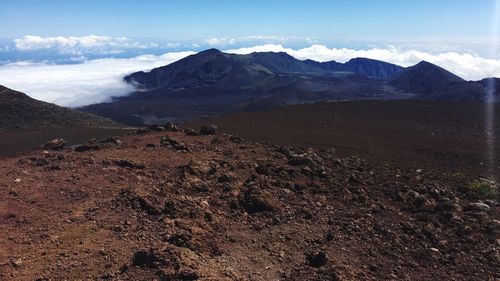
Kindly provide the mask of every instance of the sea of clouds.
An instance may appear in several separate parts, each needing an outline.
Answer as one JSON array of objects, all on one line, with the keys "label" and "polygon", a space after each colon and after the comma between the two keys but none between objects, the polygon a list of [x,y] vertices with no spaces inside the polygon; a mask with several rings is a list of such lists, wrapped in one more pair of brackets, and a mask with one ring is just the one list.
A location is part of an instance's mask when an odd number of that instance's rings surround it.
[{"label": "sea of clouds", "polygon": [[90,60],[76,64],[57,64],[22,62],[13,63],[0,66],[0,84],[25,93],[33,98],[57,104],[62,106],[75,107],[110,101],[112,97],[124,96],[132,92],[134,88],[123,82],[123,76],[139,70],[147,70],[169,64],[194,53],[192,52],[172,52],[160,56],[144,55],[126,59],[102,59]]},{"label": "sea of clouds", "polygon": [[[56,64],[50,61],[17,61],[0,65],[0,84],[25,93],[34,98],[64,106],[74,107],[110,101],[112,97],[124,96],[133,91],[132,87],[123,82],[123,76],[139,70],[147,71],[153,68],[169,64],[194,53],[188,50],[170,51],[162,55],[138,55],[127,58],[110,58],[90,59],[80,56],[77,63],[69,64]],[[312,44],[306,47],[294,48],[286,47],[282,44],[262,44],[249,47],[231,47],[234,42],[228,39],[206,39],[207,47],[220,47],[226,52],[240,54],[269,51],[276,52],[285,52],[299,59],[312,59],[318,61],[332,61],[344,62],[357,57],[363,57],[381,60],[407,67],[424,60],[438,65],[468,80],[476,80],[493,76],[500,77],[500,60],[483,57],[471,52],[449,51],[425,51],[393,46],[366,48],[332,48],[319,44]],[[70,37],[48,37],[26,36],[14,41],[14,48],[19,52],[35,52],[41,50],[53,50],[62,54],[84,55],[91,52],[98,52],[110,54],[129,49],[147,49],[155,46],[137,42],[124,38],[117,38],[98,36]]]}]

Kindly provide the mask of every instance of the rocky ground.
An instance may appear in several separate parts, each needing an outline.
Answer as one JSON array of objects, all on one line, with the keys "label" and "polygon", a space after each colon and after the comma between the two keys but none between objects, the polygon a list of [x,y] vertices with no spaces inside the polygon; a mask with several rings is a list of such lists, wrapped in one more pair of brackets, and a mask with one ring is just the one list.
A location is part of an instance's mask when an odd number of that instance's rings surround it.
[{"label": "rocky ground", "polygon": [[199,132],[190,130],[172,132],[174,127],[155,127],[124,137],[90,141],[84,145],[67,149],[59,139],[50,143],[43,149],[0,160],[0,280],[496,280],[500,275],[500,230],[498,194],[487,194],[470,188],[471,179],[457,173],[449,174],[427,169],[400,167],[392,163],[338,155],[333,151],[265,145],[218,133],[214,135],[210,126]]}]

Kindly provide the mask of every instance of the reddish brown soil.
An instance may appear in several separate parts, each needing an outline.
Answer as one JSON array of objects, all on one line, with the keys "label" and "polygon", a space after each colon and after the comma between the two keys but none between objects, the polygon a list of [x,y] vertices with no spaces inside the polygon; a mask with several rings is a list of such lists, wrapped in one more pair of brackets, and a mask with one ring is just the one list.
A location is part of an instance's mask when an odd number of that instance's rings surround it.
[{"label": "reddish brown soil", "polygon": [[[69,150],[44,152],[40,150],[10,158],[0,159],[0,280],[380,280],[494,280],[500,276],[500,234],[499,209],[495,207],[496,201],[479,198],[465,187],[472,179],[425,170],[399,168],[389,163],[368,161],[355,157],[341,157],[329,150],[290,149],[244,141],[224,135],[208,136],[188,136],[180,132],[159,132],[123,137],[123,145],[110,144],[96,151],[76,152]],[[490,211],[473,210],[468,204],[481,200],[492,206]],[[165,138],[161,147],[159,139],[167,135],[180,143]]]},{"label": "reddish brown soil", "polygon": [[[439,170],[443,172],[459,172],[475,177],[480,175],[488,177],[486,165],[489,153],[494,153],[497,161],[491,168],[500,176],[500,104],[496,105],[496,115],[494,121],[495,151],[489,151],[485,134],[485,105],[478,103],[462,103],[415,101],[360,101],[321,103],[289,106],[265,111],[241,113],[237,113],[211,119],[210,122],[218,125],[219,129],[225,132],[242,136],[250,140],[275,144],[319,148],[335,148],[338,153],[346,156],[356,154],[369,159],[388,161],[400,165],[418,168]],[[197,121],[187,125],[198,126],[204,122]]]}]

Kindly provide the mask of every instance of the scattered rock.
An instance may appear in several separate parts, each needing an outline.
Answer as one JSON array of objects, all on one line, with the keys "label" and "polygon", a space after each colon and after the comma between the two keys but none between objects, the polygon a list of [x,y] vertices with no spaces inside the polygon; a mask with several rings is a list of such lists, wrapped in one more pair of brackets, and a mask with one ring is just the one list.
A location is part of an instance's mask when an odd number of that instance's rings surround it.
[{"label": "scattered rock", "polygon": [[147,250],[140,250],[134,253],[133,257],[132,258],[132,265],[135,266],[139,267],[158,268],[161,264],[161,260],[159,256],[158,252],[151,249]]},{"label": "scattered rock", "polygon": [[16,259],[12,260],[12,262],[11,263],[14,268],[20,268],[23,264],[23,262],[21,258]]},{"label": "scattered rock", "polygon": [[171,148],[175,150],[182,151],[186,151],[188,150],[187,146],[183,143],[173,139],[172,138],[168,136],[163,136],[165,137],[161,137],[160,141],[160,145],[166,147]]},{"label": "scattered rock", "polygon": [[100,143],[105,144],[113,144],[118,146],[122,146],[123,144],[122,140],[118,137],[114,136],[115,137],[109,137],[104,139],[100,141]]},{"label": "scattered rock", "polygon": [[173,219],[182,218],[195,218],[203,216],[203,209],[199,203],[189,199],[185,198],[178,198],[174,199],[172,198],[167,198],[164,204],[162,213]]},{"label": "scattered rock", "polygon": [[464,209],[468,211],[483,212],[489,212],[491,209],[492,208],[488,205],[484,203],[480,202],[475,202],[477,203],[470,203],[466,205]]},{"label": "scattered rock", "polygon": [[148,127],[146,128],[140,128],[135,131],[136,132],[130,133],[133,134],[145,134],[150,132],[152,130]]},{"label": "scattered rock", "polygon": [[35,161],[35,165],[38,166],[44,166],[49,164],[49,161],[45,158],[37,158]]},{"label": "scattered rock", "polygon": [[325,166],[322,158],[317,155],[312,149],[308,149],[307,152],[301,154],[297,154],[289,150],[286,151],[286,154],[289,160],[289,164],[295,166],[305,166],[311,169],[314,174],[321,176],[325,174],[326,172]]},{"label": "scattered rock", "polygon": [[118,166],[124,168],[140,169],[144,169],[145,167],[145,165],[141,163],[134,162],[129,160],[117,159],[119,160],[113,160],[113,163]]},{"label": "scattered rock", "polygon": [[218,179],[217,179],[219,183],[224,183],[233,182],[236,178],[234,174],[230,173],[226,173],[218,177]]},{"label": "scattered rock", "polygon": [[200,134],[191,128],[187,128],[189,129],[185,129],[184,132],[186,135],[191,136],[197,136]]},{"label": "scattered rock", "polygon": [[65,148],[66,142],[65,140],[61,138],[56,138],[58,139],[54,139],[48,142],[44,145],[43,146],[44,149],[59,150],[61,150]]},{"label": "scattered rock", "polygon": [[161,212],[161,208],[156,204],[147,198],[143,196],[136,194],[133,190],[127,189],[122,189],[119,194],[118,201],[125,201],[126,204],[137,210],[141,210],[145,211],[148,215],[159,215]]},{"label": "scattered rock", "polygon": [[202,126],[199,132],[199,134],[204,135],[212,135],[216,134],[217,128],[217,126],[213,125],[206,125]]},{"label": "scattered rock", "polygon": [[148,127],[150,131],[160,132],[162,131],[166,131],[166,128],[162,126],[158,125],[152,125]]},{"label": "scattered rock", "polygon": [[200,277],[198,273],[192,269],[190,268],[185,268],[183,269],[182,269],[178,272],[177,277],[178,279],[183,280],[189,281],[192,280],[198,280]]},{"label": "scattered rock", "polygon": [[79,152],[83,152],[88,151],[101,149],[100,148],[98,145],[90,145],[86,144],[88,145],[78,145],[74,147],[74,151]]},{"label": "scattered rock", "polygon": [[245,141],[242,137],[236,136],[231,135],[229,138],[230,141],[234,143],[239,144],[244,143]]},{"label": "scattered rock", "polygon": [[166,123],[168,124],[164,124],[166,125],[164,126],[166,131],[176,132],[179,131],[179,128],[174,124],[170,122]]},{"label": "scattered rock", "polygon": [[319,252],[306,253],[306,259],[307,263],[309,266],[318,268],[326,265],[328,261],[328,259],[325,253],[321,251]]},{"label": "scattered rock", "polygon": [[495,219],[488,223],[488,224],[486,228],[487,232],[493,235],[500,235],[500,221]]},{"label": "scattered rock", "polygon": [[439,249],[431,247],[431,248],[428,249],[432,251],[432,252],[439,253],[440,252]]},{"label": "scattered rock", "polygon": [[172,235],[168,240],[169,243],[177,246],[180,247],[193,249],[194,248],[191,243],[192,235],[192,234],[186,231],[182,231]]},{"label": "scattered rock", "polygon": [[259,188],[255,187],[251,187],[246,190],[243,198],[240,203],[247,212],[251,214],[256,213],[272,211],[276,211],[278,208],[278,204],[276,198],[268,192]]},{"label": "scattered rock", "polygon": [[200,176],[205,176],[214,174],[217,170],[217,168],[216,163],[212,162],[204,161],[193,160],[185,167],[187,170],[187,172],[193,175]]}]

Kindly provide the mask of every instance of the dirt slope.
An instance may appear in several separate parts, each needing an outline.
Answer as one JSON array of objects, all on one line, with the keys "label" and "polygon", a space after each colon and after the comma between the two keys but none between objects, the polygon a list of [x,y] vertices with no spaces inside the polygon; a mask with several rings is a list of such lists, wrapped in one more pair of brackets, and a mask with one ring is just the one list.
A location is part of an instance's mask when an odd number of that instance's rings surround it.
[{"label": "dirt slope", "polygon": [[[257,144],[224,135],[188,136],[181,132],[155,132],[92,143],[75,151],[37,151],[16,157],[0,159],[0,280],[371,280],[492,280],[499,277],[500,221],[496,201],[479,198],[465,187],[470,180],[456,175],[438,174],[430,170],[400,169],[388,163],[368,162],[359,158],[342,158],[331,151],[298,149]],[[487,204],[473,204],[481,200]]]},{"label": "dirt slope", "polygon": [[0,132],[16,129],[36,129],[59,128],[72,128],[95,127],[117,127],[121,125],[109,119],[59,106],[33,99],[23,93],[4,87],[0,85]]}]

